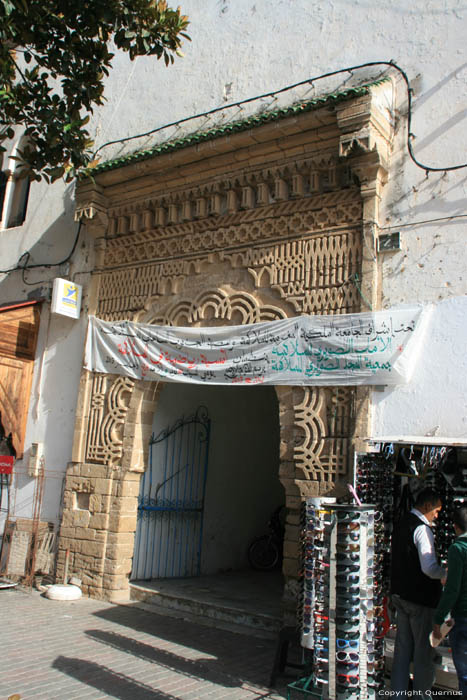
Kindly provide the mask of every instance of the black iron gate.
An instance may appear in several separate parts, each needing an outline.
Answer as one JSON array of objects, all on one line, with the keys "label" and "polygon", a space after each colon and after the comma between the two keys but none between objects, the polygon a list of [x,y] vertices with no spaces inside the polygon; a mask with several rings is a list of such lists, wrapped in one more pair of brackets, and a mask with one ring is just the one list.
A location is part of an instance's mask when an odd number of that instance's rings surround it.
[{"label": "black iron gate", "polygon": [[138,516],[132,574],[131,579],[145,579],[196,576],[200,574],[204,506],[208,461],[210,430],[210,421],[207,409],[201,405],[193,416],[180,418],[174,425],[165,429],[150,441],[149,464],[142,478],[138,503]]}]

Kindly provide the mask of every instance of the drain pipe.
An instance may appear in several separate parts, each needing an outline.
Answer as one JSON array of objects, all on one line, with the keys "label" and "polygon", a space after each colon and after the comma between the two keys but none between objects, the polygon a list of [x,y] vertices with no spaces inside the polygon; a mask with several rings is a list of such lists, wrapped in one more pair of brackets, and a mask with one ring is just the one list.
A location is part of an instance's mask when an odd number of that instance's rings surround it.
[{"label": "drain pipe", "polygon": [[69,559],[70,551],[71,550],[67,549],[65,555],[64,571],[63,584],[67,584],[68,573]]}]

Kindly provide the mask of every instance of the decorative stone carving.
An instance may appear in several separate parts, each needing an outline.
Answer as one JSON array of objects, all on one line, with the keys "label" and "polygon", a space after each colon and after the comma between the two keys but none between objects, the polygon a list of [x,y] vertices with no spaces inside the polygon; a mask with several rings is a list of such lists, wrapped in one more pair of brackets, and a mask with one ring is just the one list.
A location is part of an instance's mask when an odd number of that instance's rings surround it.
[{"label": "decorative stone carving", "polygon": [[252,276],[257,288],[269,287],[278,291],[281,297],[292,303],[297,313],[347,313],[358,310],[360,302],[358,290],[351,282],[361,269],[362,244],[360,230],[338,233],[283,243],[270,247],[250,248],[242,253],[226,254],[222,257],[230,260],[235,267],[241,266],[246,267]]},{"label": "decorative stone carving", "polygon": [[[233,246],[250,245],[258,240],[280,239],[287,235],[293,234],[297,236],[304,233],[317,232],[340,226],[348,226],[361,221],[362,208],[357,189],[352,188],[338,193],[327,193],[311,198],[305,198],[270,204],[261,208],[238,211],[234,208],[231,213],[214,218],[207,218],[163,227],[159,230],[141,231],[137,234],[131,233],[131,242],[117,237],[108,241],[106,260],[106,267],[170,258],[188,254],[198,254],[204,251],[216,249],[221,250]],[[128,233],[129,223],[127,215],[120,215],[117,224],[117,233]],[[232,190],[231,198],[238,195]],[[160,211],[159,208],[156,212],[156,221]]]},{"label": "decorative stone carving", "polygon": [[[331,190],[337,190],[342,184],[349,185],[348,166],[337,161],[335,157],[329,154],[323,154],[319,157],[297,160],[287,160],[288,165],[280,168],[255,170],[225,174],[212,181],[203,183],[198,187],[185,188],[154,197],[142,199],[125,205],[108,208],[109,232],[115,235],[116,228],[112,222],[122,216],[129,217],[133,214],[139,214],[143,219],[145,211],[156,211],[155,226],[166,226],[169,218],[169,223],[176,224],[191,219],[194,211],[196,218],[208,218],[238,212],[239,206],[243,209],[259,209],[276,201],[288,201],[297,197],[309,198]],[[86,198],[91,204],[100,193],[89,192],[80,184],[81,209],[85,206]],[[198,207],[198,201],[205,197],[208,201],[208,207]],[[242,192],[246,187],[248,194]]]},{"label": "decorative stone carving", "polygon": [[[359,311],[370,287],[375,288],[376,265],[362,239],[369,222],[377,221],[377,203],[385,178],[385,168],[391,145],[391,129],[381,101],[370,95],[336,104],[335,111],[323,110],[318,114],[264,127],[257,140],[245,134],[231,135],[203,153],[189,149],[156,159],[149,170],[132,167],[102,174],[96,185],[79,185],[77,216],[108,225],[96,272],[94,308],[103,319],[131,319],[165,325],[213,326],[223,324],[246,324],[303,314],[351,313]],[[132,546],[139,473],[145,467],[144,451],[155,405],[143,383],[106,375],[94,375],[90,400],[83,392],[82,431],[86,433],[85,460],[96,470],[121,466],[121,471],[99,484],[113,498],[105,531],[122,537],[113,550],[109,544],[99,561],[83,563],[92,586],[118,594],[127,586]],[[351,465],[355,395],[354,389],[339,387],[277,387],[281,428],[280,449],[280,478],[285,488],[289,512],[299,517],[300,503],[307,496],[331,493],[337,481],[344,483]],[[287,528],[283,570],[286,576],[297,576],[297,524]],[[109,577],[102,565],[111,555],[116,566],[124,562],[123,573]],[[75,479],[87,476],[83,465],[76,464]],[[297,590],[289,578],[286,591],[294,598]],[[130,193],[127,188],[128,173],[135,178]],[[112,203],[105,200],[106,184]],[[78,541],[76,556],[82,551]]]},{"label": "decorative stone carving", "polygon": [[163,315],[149,312],[145,314],[145,322],[153,323],[159,325],[184,326],[209,325],[210,319],[221,320],[239,325],[275,320],[285,318],[286,314],[280,307],[261,305],[255,297],[245,292],[230,294],[221,289],[203,291],[195,300],[183,299],[178,300],[166,310]]},{"label": "decorative stone carving", "polygon": [[329,491],[338,480],[348,475],[351,444],[354,388],[344,387],[303,387],[303,400],[295,406],[295,424],[304,437],[294,447],[296,468],[300,470],[306,480],[314,480],[321,484],[321,492]]},{"label": "decorative stone carving", "polygon": [[[349,281],[361,266],[361,235],[357,225],[361,218],[361,203],[355,190],[343,190],[339,198],[335,192],[313,198],[270,205],[260,210],[247,210],[213,219],[204,219],[166,228],[164,238],[160,241],[154,231],[143,231],[131,235],[131,246],[124,237],[107,241],[104,265],[109,271],[102,270],[97,314],[109,320],[125,317],[131,318],[143,308],[147,299],[177,292],[186,277],[192,275],[218,248],[221,259],[229,260],[233,267],[246,267],[260,289],[268,283],[278,290],[280,295],[293,303],[297,313],[347,312],[358,309],[359,298],[356,288]],[[285,238],[299,238],[294,242],[264,246],[264,241]],[[346,225],[356,227],[334,233],[330,230]],[[238,250],[234,253],[223,252],[234,246]],[[192,258],[179,258],[183,254],[192,253]],[[110,269],[117,264],[121,269]],[[308,234],[308,240],[299,239]],[[162,258],[161,262],[148,263]],[[136,267],[141,261],[147,264]]]},{"label": "decorative stone carving", "polygon": [[86,462],[90,463],[116,465],[120,462],[123,452],[123,428],[134,384],[134,380],[124,377],[115,377],[111,375],[105,375],[96,373],[93,378],[93,386],[90,401],[90,411],[87,429]]},{"label": "decorative stone carving", "polygon": [[[347,157],[361,153],[368,154],[375,153],[380,164],[387,166],[391,150],[393,133],[390,115],[388,109],[383,106],[384,102],[391,105],[393,88],[392,81],[386,81],[372,91],[369,95],[363,96],[349,103],[339,105],[336,110],[338,123],[341,133],[339,145],[339,153],[341,157]],[[381,93],[386,93],[386,100],[381,99]]]}]

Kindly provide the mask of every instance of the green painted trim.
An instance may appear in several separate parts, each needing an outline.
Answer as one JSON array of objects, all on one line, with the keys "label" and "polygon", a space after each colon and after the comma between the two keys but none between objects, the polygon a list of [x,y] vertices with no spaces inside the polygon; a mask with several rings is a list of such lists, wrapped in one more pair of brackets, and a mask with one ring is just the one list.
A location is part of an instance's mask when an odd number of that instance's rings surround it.
[{"label": "green painted trim", "polygon": [[[89,172],[91,176],[119,168],[166,153],[177,151],[190,146],[209,141],[228,135],[245,131],[269,123],[278,121],[296,115],[312,111],[328,104],[333,104],[369,94],[371,89],[387,81],[388,77],[340,92],[329,94],[273,111],[256,114],[241,120],[232,122],[222,126],[214,127],[203,132],[193,133],[178,139],[154,146],[148,149],[133,152],[124,156],[106,161],[98,165]],[[83,173],[81,179],[87,175]]]}]

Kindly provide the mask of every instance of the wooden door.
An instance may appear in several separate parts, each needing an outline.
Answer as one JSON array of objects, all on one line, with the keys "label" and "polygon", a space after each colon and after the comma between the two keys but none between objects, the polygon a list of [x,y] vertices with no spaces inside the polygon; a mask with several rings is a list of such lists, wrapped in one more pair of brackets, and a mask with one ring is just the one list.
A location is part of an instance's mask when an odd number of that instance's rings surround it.
[{"label": "wooden door", "polygon": [[7,434],[12,433],[13,439],[13,445],[17,453],[17,458],[22,457],[29,404],[35,354],[39,324],[39,311],[36,305],[28,305],[0,310],[0,409],[2,423]]}]

